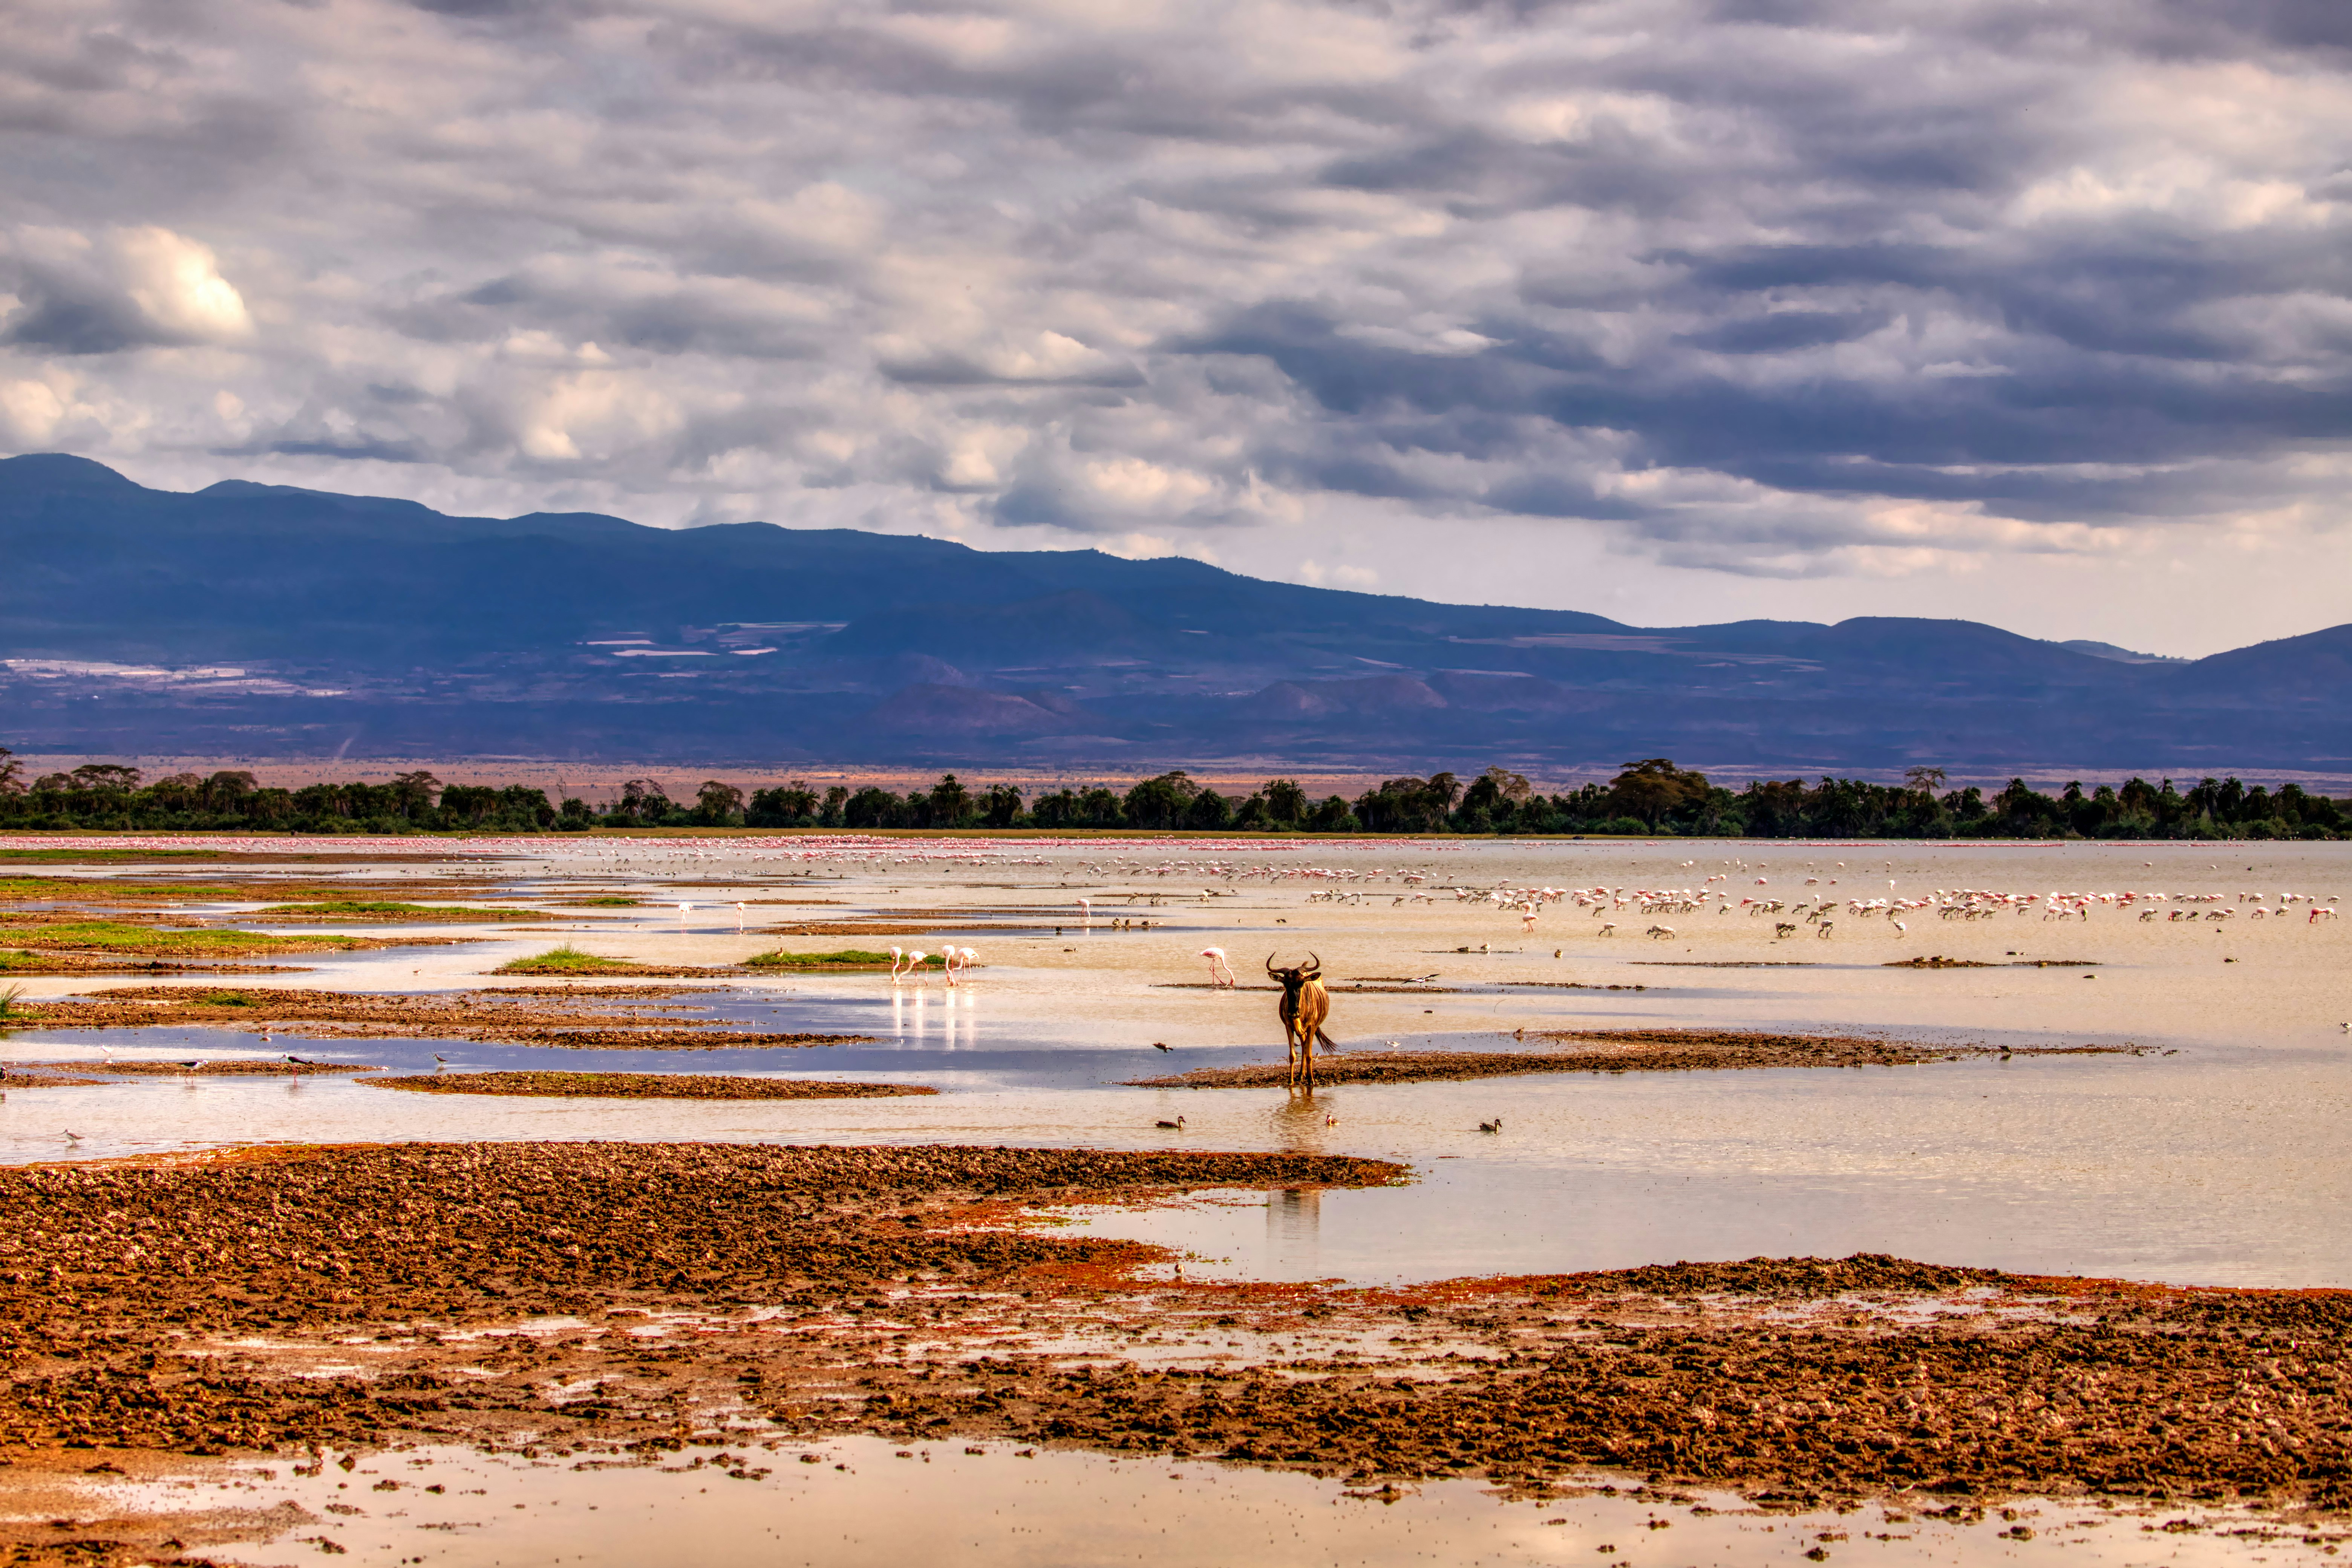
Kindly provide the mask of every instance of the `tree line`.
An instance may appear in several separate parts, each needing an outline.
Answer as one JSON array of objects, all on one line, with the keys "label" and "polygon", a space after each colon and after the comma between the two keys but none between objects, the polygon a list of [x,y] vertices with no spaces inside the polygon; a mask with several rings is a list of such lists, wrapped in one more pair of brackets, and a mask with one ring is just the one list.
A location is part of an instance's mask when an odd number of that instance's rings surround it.
[{"label": "tree line", "polygon": [[2352,805],[2284,782],[2274,790],[2208,777],[2182,789],[2170,779],[2040,793],[2018,780],[1990,795],[1977,785],[1948,790],[1942,770],[1914,767],[1899,785],[1835,778],[1752,781],[1737,793],[1663,758],[1628,763],[1609,782],[1544,795],[1519,773],[1494,765],[1466,781],[1453,773],[1388,779],[1351,801],[1337,794],[1317,801],[1293,779],[1275,778],[1245,795],[1226,795],[1176,770],[1115,788],[1060,789],[1028,799],[1011,784],[969,789],[952,773],[903,795],[879,787],[816,789],[797,781],[751,790],[707,780],[690,802],[673,800],[656,780],[632,779],[604,806],[529,787],[444,784],[427,771],[405,773],[384,784],[322,782],[291,789],[260,785],[249,772],[182,773],[146,782],[137,768],[97,763],[27,780],[19,761],[0,748],[0,829],[257,830],[303,833],[562,832],[606,827],[730,827],[844,830],[1009,828],[1363,834],[1576,835],[1778,837],[2217,839],[2340,838],[2352,832]]}]

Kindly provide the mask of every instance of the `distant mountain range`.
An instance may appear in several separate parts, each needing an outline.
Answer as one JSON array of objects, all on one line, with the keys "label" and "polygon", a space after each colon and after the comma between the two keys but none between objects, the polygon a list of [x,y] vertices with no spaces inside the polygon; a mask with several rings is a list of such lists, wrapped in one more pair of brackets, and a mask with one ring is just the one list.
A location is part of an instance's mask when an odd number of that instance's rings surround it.
[{"label": "distant mountain range", "polygon": [[1917,763],[1979,773],[2046,767],[2352,772],[2352,626],[2181,661],[2089,642],[2051,643],[1966,621],[1885,618],[1642,628],[1577,612],[1457,605],[1259,581],[1186,560],[1123,560],[1094,552],[984,552],[937,540],[752,523],[665,531],[593,513],[454,518],[414,503],[229,481],[190,494],[149,489],[87,459],[41,454],[0,463],[0,741],[20,752],[580,759],[996,766],[1106,773],[1233,758],[1397,773],[1503,763],[1550,771],[1658,754],[1739,773],[1890,773]]}]

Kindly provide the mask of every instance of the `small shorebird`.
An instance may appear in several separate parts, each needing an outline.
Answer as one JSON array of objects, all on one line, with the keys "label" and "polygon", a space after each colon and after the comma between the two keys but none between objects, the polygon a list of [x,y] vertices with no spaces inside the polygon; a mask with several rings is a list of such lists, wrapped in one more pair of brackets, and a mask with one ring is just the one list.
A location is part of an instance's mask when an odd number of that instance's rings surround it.
[{"label": "small shorebird", "polygon": [[1172,1047],[1166,1043],[1154,1041],[1151,1048],[1163,1052],[1172,1052]]},{"label": "small shorebird", "polygon": [[68,1142],[78,1142],[82,1141],[81,1135],[68,1129],[63,1135]]}]

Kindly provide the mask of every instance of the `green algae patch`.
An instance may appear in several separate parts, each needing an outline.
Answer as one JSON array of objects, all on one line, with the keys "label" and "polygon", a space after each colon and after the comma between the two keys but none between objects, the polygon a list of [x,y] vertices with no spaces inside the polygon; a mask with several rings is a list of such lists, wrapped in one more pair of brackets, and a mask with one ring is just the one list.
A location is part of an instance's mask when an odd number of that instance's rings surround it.
[{"label": "green algae patch", "polygon": [[[779,949],[755,955],[743,961],[743,967],[761,969],[819,970],[854,971],[891,968],[895,961],[890,953],[855,950],[841,950],[830,952],[794,953]],[[940,955],[928,955],[920,967],[929,970],[943,968],[944,961]]]},{"label": "green algae patch", "polygon": [[566,943],[539,954],[512,960],[489,973],[503,975],[678,977],[693,978],[715,976],[728,972],[723,969],[688,965],[646,964],[627,958],[609,957],[590,953]]},{"label": "green algae patch", "polygon": [[234,957],[269,953],[359,950],[391,944],[354,937],[314,934],[281,935],[230,929],[170,929],[100,920],[51,923],[15,928],[0,926],[0,942],[32,948],[129,956]]}]

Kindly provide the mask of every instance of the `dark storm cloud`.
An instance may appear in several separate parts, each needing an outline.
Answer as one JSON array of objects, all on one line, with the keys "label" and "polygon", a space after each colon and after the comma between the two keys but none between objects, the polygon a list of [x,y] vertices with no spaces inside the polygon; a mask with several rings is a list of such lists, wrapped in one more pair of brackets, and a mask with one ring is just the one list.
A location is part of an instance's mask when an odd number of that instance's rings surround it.
[{"label": "dark storm cloud", "polygon": [[676,518],[730,512],[867,525],[1051,530],[1181,544],[1332,511],[1592,524],[1618,551],[1737,574],[1843,571],[1859,559],[2092,548],[2092,536],[2271,514],[2335,527],[2352,406],[2352,12],[2317,1],[1678,0],[1380,5],[1272,0],[1087,10],[992,1],[797,9],[719,0],[213,0],[190,7],[31,0],[0,20],[0,185],[13,228],[0,267],[0,441],[432,469],[480,507],[562,483],[574,501]]}]

